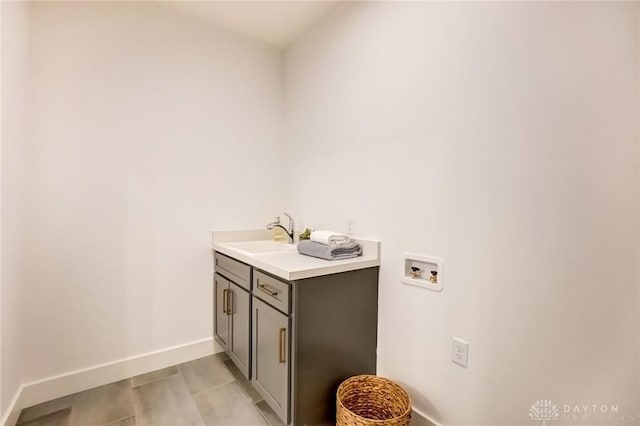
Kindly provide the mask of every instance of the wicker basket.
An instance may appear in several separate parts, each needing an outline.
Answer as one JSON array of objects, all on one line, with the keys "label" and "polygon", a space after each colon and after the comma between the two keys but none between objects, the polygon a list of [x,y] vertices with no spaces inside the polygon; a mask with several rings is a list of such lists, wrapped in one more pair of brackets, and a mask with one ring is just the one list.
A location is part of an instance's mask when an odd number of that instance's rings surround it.
[{"label": "wicker basket", "polygon": [[341,383],[337,391],[337,426],[365,426],[374,425],[397,426],[409,426],[411,421],[411,404],[409,396],[405,390],[390,380],[373,375],[359,375],[350,378]]}]

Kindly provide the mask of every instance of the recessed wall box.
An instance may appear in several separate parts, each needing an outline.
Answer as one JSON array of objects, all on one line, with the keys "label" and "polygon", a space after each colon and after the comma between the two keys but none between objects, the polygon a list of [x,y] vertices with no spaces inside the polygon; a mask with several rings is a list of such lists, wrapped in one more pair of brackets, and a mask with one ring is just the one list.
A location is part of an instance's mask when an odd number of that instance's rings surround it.
[{"label": "recessed wall box", "polygon": [[435,291],[441,291],[443,287],[443,263],[441,258],[404,252],[403,255],[403,273],[401,277],[402,283],[419,287]]}]

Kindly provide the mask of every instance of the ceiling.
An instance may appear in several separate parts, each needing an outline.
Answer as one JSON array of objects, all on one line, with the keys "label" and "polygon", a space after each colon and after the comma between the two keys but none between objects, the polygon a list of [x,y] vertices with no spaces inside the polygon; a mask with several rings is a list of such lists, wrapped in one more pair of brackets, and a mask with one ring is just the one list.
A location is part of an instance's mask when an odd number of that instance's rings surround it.
[{"label": "ceiling", "polygon": [[249,38],[261,41],[278,48],[284,48],[291,44],[295,39],[324,15],[335,5],[337,1],[199,1],[174,0],[157,2],[162,5],[190,16],[207,21],[222,28]]}]

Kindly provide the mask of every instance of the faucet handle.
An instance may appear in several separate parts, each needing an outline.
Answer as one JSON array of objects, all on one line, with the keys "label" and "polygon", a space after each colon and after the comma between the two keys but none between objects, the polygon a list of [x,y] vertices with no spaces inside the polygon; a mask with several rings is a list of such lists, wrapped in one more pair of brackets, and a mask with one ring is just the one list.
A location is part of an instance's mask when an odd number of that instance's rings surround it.
[{"label": "faucet handle", "polygon": [[274,221],[268,224],[267,223],[266,229],[270,230],[274,229],[274,228],[276,225],[280,225],[280,218],[281,217],[277,216]]},{"label": "faucet handle", "polygon": [[288,216],[286,217],[290,220],[289,221],[290,224],[294,222],[293,218],[287,213],[285,212],[282,213],[286,216]]}]

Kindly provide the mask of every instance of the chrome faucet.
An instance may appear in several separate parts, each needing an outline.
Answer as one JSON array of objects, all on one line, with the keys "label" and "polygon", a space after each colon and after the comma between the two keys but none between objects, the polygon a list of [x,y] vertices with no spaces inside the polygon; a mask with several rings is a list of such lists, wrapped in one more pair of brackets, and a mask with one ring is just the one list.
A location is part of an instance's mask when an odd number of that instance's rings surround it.
[{"label": "chrome faucet", "polygon": [[291,240],[292,245],[294,243],[295,229],[295,223],[292,217],[285,212],[283,213],[289,220],[288,229],[281,225],[280,219],[279,215],[274,222],[268,224],[266,227],[268,230],[272,230],[277,227],[283,229],[287,234]]}]

